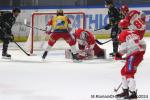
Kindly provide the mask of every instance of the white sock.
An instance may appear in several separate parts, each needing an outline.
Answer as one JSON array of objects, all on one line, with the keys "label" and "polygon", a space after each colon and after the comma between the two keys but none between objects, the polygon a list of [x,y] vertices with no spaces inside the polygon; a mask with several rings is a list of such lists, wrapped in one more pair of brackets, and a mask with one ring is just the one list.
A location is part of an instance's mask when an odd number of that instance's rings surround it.
[{"label": "white sock", "polygon": [[125,76],[123,76],[122,79],[122,88],[124,89],[128,89],[128,82]]},{"label": "white sock", "polygon": [[136,83],[134,79],[133,78],[129,78],[127,79],[128,83],[128,86],[130,91],[136,91]]},{"label": "white sock", "polygon": [[45,51],[49,51],[52,47],[52,46],[47,45],[45,49]]}]

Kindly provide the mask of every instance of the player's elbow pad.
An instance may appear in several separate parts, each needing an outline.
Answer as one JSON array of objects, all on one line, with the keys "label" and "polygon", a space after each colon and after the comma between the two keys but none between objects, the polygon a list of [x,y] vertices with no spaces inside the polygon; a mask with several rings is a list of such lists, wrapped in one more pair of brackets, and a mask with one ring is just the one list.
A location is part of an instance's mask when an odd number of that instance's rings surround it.
[{"label": "player's elbow pad", "polygon": [[68,31],[71,32],[72,31],[72,27],[70,23],[68,26]]},{"label": "player's elbow pad", "polygon": [[146,44],[144,40],[140,40],[139,43],[142,49],[145,50],[146,50]]}]

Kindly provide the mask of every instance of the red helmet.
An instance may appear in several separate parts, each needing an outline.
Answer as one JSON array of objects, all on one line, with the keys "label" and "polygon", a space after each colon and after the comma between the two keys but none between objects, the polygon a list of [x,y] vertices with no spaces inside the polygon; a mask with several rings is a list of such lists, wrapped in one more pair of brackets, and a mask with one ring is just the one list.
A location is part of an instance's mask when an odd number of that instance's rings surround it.
[{"label": "red helmet", "polygon": [[119,26],[121,29],[125,29],[128,28],[129,24],[129,23],[126,19],[122,19],[121,21],[120,19]]},{"label": "red helmet", "polygon": [[122,5],[120,9],[122,13],[123,12],[125,14],[130,11],[129,10],[129,9],[127,5]]}]

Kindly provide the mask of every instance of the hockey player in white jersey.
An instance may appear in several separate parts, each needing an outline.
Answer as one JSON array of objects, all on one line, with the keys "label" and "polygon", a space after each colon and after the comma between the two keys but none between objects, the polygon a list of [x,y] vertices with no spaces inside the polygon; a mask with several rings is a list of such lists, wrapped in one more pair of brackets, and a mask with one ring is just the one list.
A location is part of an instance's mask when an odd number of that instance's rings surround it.
[{"label": "hockey player in white jersey", "polygon": [[137,71],[137,69],[140,63],[142,62],[144,54],[145,54],[146,46],[145,42],[142,40],[140,40],[140,36],[136,34],[135,35],[135,31],[131,31],[128,29],[126,28],[128,27],[127,22],[126,24],[124,20],[121,20],[119,24],[119,26],[123,29],[121,33],[119,34],[118,39],[121,44],[120,46],[119,53],[124,56],[121,57],[125,57],[126,62],[125,63],[122,69],[121,70],[122,80],[122,84],[123,92],[119,94],[116,95],[117,98],[121,98],[123,97],[125,99],[135,99],[137,98],[136,83],[134,77],[134,76]]}]

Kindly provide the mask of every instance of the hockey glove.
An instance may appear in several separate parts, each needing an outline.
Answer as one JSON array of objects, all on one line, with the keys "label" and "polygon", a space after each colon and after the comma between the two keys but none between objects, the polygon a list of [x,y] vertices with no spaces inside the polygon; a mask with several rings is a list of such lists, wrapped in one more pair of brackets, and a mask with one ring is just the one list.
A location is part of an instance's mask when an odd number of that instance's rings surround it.
[{"label": "hockey glove", "polygon": [[104,27],[105,30],[108,30],[112,27],[110,26],[112,25],[108,24],[105,26]]},{"label": "hockey glove", "polygon": [[12,33],[10,36],[9,34],[9,39],[11,42],[14,41],[14,35]]},{"label": "hockey glove", "polygon": [[123,60],[122,55],[123,54],[117,53],[116,52],[114,59],[117,60]]}]

